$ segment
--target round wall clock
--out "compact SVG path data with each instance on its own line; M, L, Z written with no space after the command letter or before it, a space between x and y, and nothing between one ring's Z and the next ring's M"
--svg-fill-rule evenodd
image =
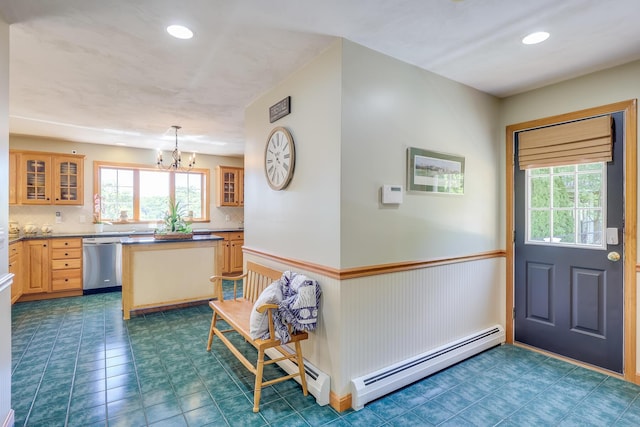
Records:
M288 130L283 127L275 127L269 135L265 148L264 159L265 174L269 185L273 190L281 190L287 187L292 178L295 164L295 150L293 138Z

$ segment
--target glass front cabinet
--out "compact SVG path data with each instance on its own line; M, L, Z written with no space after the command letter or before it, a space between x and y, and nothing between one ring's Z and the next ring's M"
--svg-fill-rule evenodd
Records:
M19 184L16 198L17 204L30 205L47 205L51 204L66 205L83 205L83 170L84 156L68 155L60 155L52 153L22 152L14 152L17 156L15 175Z

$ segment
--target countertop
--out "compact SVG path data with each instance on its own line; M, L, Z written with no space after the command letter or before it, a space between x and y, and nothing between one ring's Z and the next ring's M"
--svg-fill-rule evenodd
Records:
M124 245L141 244L154 244L177 243L194 242L207 241L222 240L222 237L210 234L194 234L192 239L158 240L152 236L148 237L123 237L120 242Z
M78 238L115 237L121 236L125 239L128 239L132 236L136 238L135 240L145 240L144 237L149 235L149 240L153 240L153 230L131 230L127 231L106 231L101 233L89 232L84 232L50 233L44 234L40 233L34 234L21 234L18 236L9 236L9 243L25 240L31 240L57 238ZM211 237L208 235L220 232L243 232L244 228L219 228L197 229L193 230L194 237L193 240L202 240L198 237ZM217 240L217 237L210 239L203 240Z

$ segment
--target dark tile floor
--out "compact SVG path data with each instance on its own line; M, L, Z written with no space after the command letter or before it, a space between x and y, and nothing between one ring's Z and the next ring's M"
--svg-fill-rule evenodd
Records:
M253 377L217 340L211 353L204 351L211 314L207 305L140 315L126 322L121 319L120 292L17 304L13 306L12 405L16 412L16 426L260 426L357 425L371 427L380 425L395 426L441 425L446 426L569 426L640 425L640 387L514 346L504 346L493 349L369 404L362 411L338 413L329 407L319 407L312 396L304 397L298 384L291 380L264 389L260 413L251 412ZM254 351L247 345L244 351Z

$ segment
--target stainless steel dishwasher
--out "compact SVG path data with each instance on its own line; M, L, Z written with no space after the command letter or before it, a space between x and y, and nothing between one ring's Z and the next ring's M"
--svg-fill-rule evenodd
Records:
M122 284L122 252L121 237L100 237L96 238L83 238L83 294L106 292L121 290Z

